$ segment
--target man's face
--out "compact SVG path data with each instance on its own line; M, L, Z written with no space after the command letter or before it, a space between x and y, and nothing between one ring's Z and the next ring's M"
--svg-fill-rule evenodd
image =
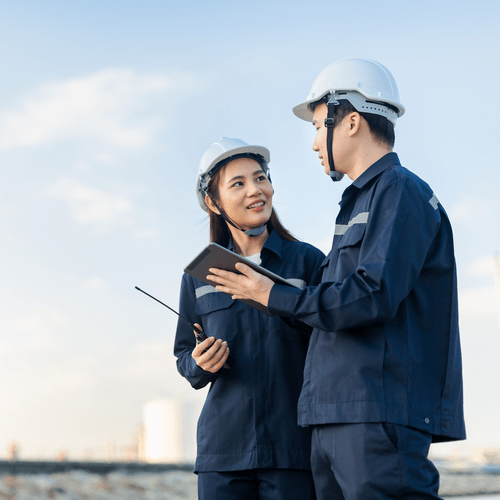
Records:
M327 128L324 123L328 111L326 103L322 103L314 108L313 121L313 125L316 130L316 135L313 144L312 149L317 152L323 166L327 175L330 171L330 168L328 160L327 143Z
M359 118L359 114L354 112L347 115L339 122L335 124L332 142L332 152L335 170L341 173L349 175L351 168L353 149L353 145L351 137L352 133L351 131L352 127ZM328 113L328 109L326 103L322 103L315 108L313 116L313 124L316 129L316 136L312 146L313 150L317 152L323 166L326 174L329 174L330 170L327 147L327 128L324 123Z

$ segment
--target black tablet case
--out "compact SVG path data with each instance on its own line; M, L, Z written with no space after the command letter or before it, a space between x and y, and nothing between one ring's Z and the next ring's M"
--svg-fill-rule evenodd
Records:
M276 283L298 288L288 281L247 259L215 243L211 243L206 247L185 267L184 272L212 286L217 286L214 282L207 280L207 275L210 275L209 268L216 268L241 274L235 267L236 263L241 262L247 265L257 272L266 276ZM251 300L242 300L247 304L269 315L270 314L267 308L261 304Z

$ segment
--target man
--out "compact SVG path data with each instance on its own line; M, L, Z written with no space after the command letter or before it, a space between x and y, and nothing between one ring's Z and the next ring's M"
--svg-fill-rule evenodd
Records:
M404 113L394 78L384 66L373 61L360 59L343 59L325 68L317 78L306 101L292 110L299 117L313 123L317 131L313 146L328 174L336 181L347 175L353 182L343 193L335 228L332 250L324 262L321 285L300 290L273 283L245 266L237 265L243 276L216 270L210 278L220 284L216 288L231 294L235 299L250 298L266 305L272 314L298 319L314 327L306 361L303 386L298 405L299 424L313 426L312 465L318 499L438 499L439 474L427 457L430 443L465 439L463 408L461 356L458 323L457 289L452 230L445 211L428 185L401 165L393 148L395 122Z

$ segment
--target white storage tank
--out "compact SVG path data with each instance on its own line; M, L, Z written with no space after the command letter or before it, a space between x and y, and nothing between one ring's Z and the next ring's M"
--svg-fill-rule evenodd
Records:
M177 463L183 461L182 426L182 412L180 400L172 399L159 399L147 403L143 408L144 440L144 457L147 462L164 463Z

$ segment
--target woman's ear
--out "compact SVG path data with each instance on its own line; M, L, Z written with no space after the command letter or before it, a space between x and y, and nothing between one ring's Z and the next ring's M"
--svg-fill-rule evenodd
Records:
M218 215L222 215L221 214L219 210L215 205L211 199L207 194L205 197L205 202L207 206L209 209L210 210Z

